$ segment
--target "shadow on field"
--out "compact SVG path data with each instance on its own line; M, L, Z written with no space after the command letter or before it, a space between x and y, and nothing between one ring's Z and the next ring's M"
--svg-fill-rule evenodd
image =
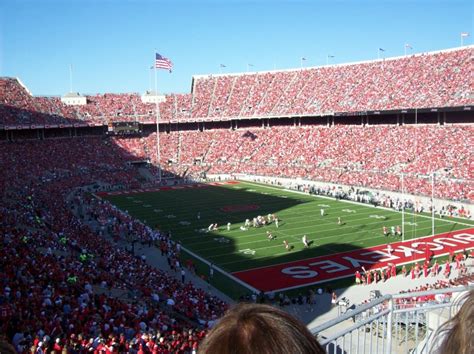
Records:
M174 240L179 240L183 246L217 267L229 273L243 272L257 268L261 268L244 277L239 274L239 278L260 290L267 292L272 290L293 288L302 284L293 282L291 278L308 279L307 284L324 282L341 275L334 268L326 278L314 274L323 272L312 268L311 262L317 262L312 258L350 251L358 252L361 248L343 240L339 243L333 241L328 244L318 240L318 223L321 219L321 215L314 215L314 231L308 234L308 246L303 245L302 234L295 234L294 230L285 232L286 220L279 218L279 214L285 210L310 202L307 196L272 190L271 194L258 187L230 181L222 185L210 185L190 187L178 186L155 193L141 193L133 194L131 199L118 199L114 201L119 207L126 208L122 203L128 203L128 212L134 216L165 232L170 231ZM205 275L209 275L209 264L202 263L198 273ZM254 217L266 222L256 227L252 226ZM331 236L337 236L340 231L336 223ZM291 263L287 266L278 266L269 273L267 270L274 265ZM281 269L289 266L302 268L293 268L282 274ZM355 269L343 274L353 277ZM325 218L331 217L330 209ZM247 218L251 226L245 226ZM364 264L366 269L370 269L369 264ZM228 293L224 286L219 288ZM271 278L273 285L268 285ZM298 289L293 291L298 296ZM247 290L240 288L237 292ZM278 228L275 218L278 218Z

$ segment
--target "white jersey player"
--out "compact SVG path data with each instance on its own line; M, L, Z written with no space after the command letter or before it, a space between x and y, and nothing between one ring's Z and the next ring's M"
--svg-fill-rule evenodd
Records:
M309 244L308 240L307 235L305 235L302 237L302 241L304 245L304 248L309 248Z

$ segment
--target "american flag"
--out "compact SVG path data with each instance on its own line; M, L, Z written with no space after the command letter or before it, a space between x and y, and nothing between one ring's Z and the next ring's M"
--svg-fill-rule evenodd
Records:
M155 66L156 68L161 69L165 69L171 71L173 67L173 64L169 59L162 56L158 53L156 53Z

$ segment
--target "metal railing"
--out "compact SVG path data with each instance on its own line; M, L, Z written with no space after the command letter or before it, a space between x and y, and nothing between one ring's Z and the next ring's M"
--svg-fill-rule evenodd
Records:
M336 318L310 330L317 338L328 354L342 354L359 353L363 354L376 353L405 353L428 354L433 343L434 334L439 327L456 313L460 306L457 300L464 293L474 289L474 285L459 287L383 296L374 299L368 303L346 311ZM427 301L414 301L421 298Z

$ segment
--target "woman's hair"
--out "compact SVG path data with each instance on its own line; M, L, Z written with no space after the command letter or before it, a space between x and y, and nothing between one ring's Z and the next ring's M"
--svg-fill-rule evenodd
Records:
M2 338L0 338L0 354L16 354L17 352L13 346L5 340Z
M474 353L474 290L472 290L461 298L464 302L456 315L440 327L435 336L440 339L441 343L436 343L436 352L446 354L467 354Z
M239 304L229 310L209 333L199 347L198 354L252 354L256 353L261 354L316 354L325 352L316 339L304 325L284 311L268 305L256 304Z

